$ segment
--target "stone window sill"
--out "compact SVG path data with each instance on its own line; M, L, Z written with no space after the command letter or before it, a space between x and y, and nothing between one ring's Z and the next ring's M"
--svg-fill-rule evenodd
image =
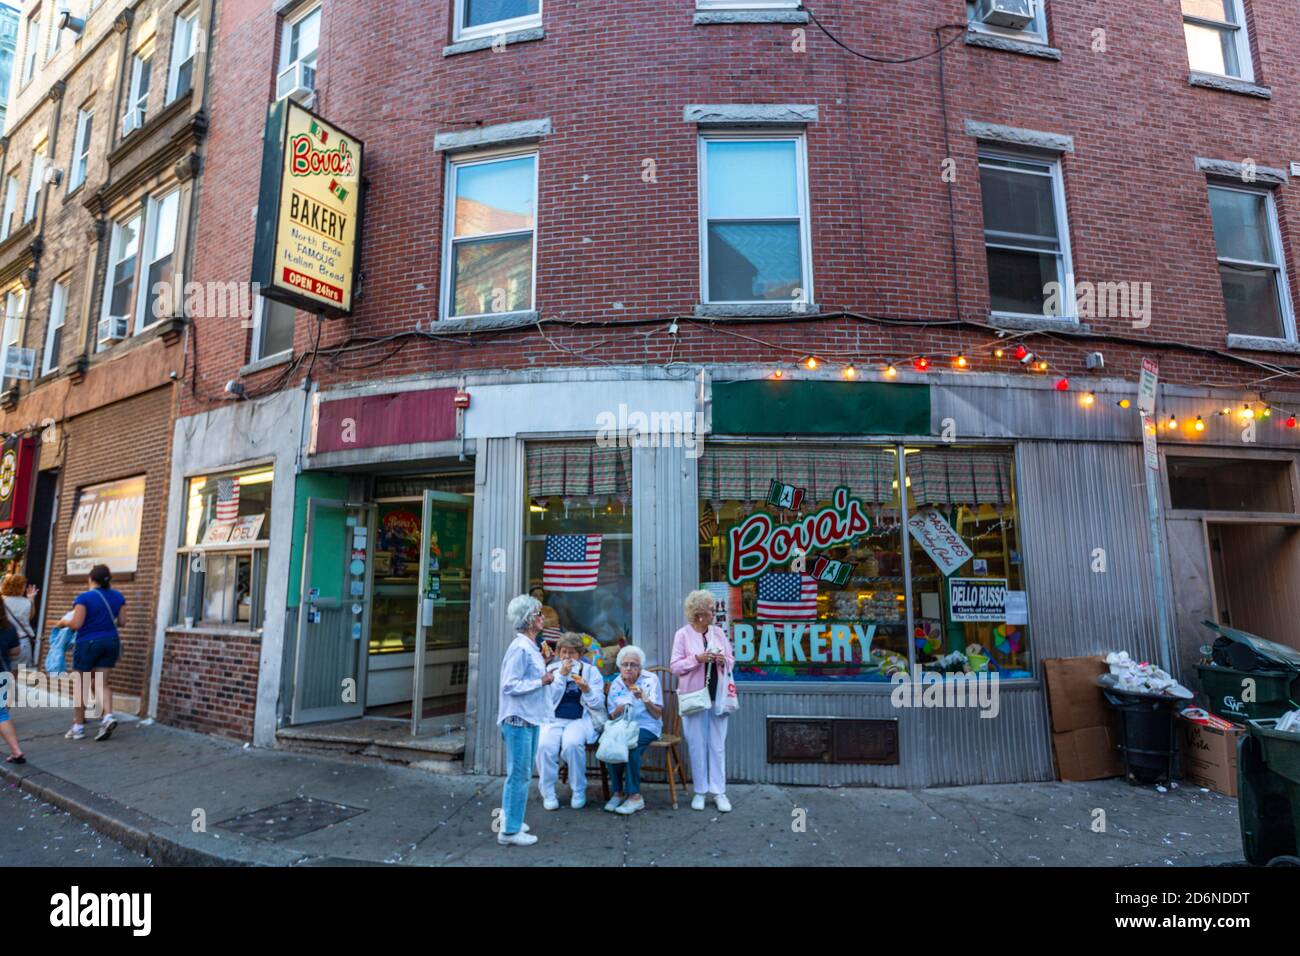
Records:
M968 30L965 39L967 45L981 47L1057 61L1063 58L1060 50L1042 43L1025 40L1021 40L976 30Z
M223 637L259 638L262 634L261 630L252 630L216 624L206 625L196 622L194 626L176 625L166 627L166 633L170 635L181 635Z
M809 22L809 15L807 11L792 9L778 10L768 9L740 10L705 10L694 12L694 25L738 24L804 24Z
M1188 78L1188 82L1191 86L1230 92L1265 99L1271 99L1271 89L1235 78L1195 72L1191 72Z
M444 47L442 52L445 57L492 48L494 44L498 39L495 34L456 42ZM541 40L545 37L544 27L538 27L508 32L500 35L500 42L506 45Z
M1294 354L1300 354L1300 342L1291 340L1268 337L1228 333L1227 344L1229 349L1276 352Z
M453 334L488 330L517 328L536 325L539 318L539 312L535 310L526 310L466 317L464 318L448 317L432 324L427 333L434 335Z
M282 352L251 362L242 367L239 372L240 376L247 376L263 370L285 364L291 361L293 357L293 350L287 350Z
M820 313L820 306L812 303L778 302L777 303L699 304L694 305L694 316L699 317L782 317L800 315L812 315Z
M1021 331L1052 330L1090 331L1089 327L1072 318L1048 316L1036 316L1000 313L990 313L989 324L995 328Z

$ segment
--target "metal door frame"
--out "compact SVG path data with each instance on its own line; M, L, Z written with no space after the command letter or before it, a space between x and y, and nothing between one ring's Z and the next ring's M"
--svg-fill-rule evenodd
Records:
M470 560L467 569L471 601L473 590L472 564L474 495L424 489L422 500L419 574L416 594L417 604L416 640L413 666L411 732L412 737L419 736L422 718L423 706L426 645L425 605L429 570L429 546L431 517L434 503L465 505L470 519L467 523L467 548L470 552ZM446 601L443 597L441 606L445 606Z
M373 593L373 553L377 512L377 505L372 502L354 502L338 499L308 497L304 528L303 551L294 665L293 690L289 721L290 725L364 716L366 683L368 667L368 644ZM358 603L363 604L360 638L352 638L357 654L356 672L357 694L354 703L342 703L334 707L312 709L310 718L303 720L302 697L302 679L305 649L305 629L309 624L309 605L332 606L311 600L309 596L312 570L312 546L317 512L322 509L365 512L367 535L363 597L351 601L345 593L337 604ZM343 577L346 582L350 548L345 547L345 553L339 557L343 564Z

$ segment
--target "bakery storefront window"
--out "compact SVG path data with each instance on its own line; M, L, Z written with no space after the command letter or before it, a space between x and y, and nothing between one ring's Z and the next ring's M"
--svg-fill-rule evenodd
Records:
M898 450L895 446L855 447L714 444L707 448L699 463L699 548L703 587L716 594L737 654L737 679L749 681L814 680L884 682L909 669L905 574L898 479Z
M920 670L947 674L997 672L1002 680L1031 677L1027 609L1013 478L1013 452L1007 447L907 447L905 452L915 659Z
M587 657L606 674L614 673L614 659L619 647L632 642L632 564L631 449L599 446L594 442L529 443L526 450L525 573L527 591L542 600L546 639L553 640L566 630L583 634Z
M218 475L193 477L188 480L184 532L178 555L178 591L173 623L186 626L211 625L260 629L263 623L267 548L270 532L270 513L273 471L270 466Z

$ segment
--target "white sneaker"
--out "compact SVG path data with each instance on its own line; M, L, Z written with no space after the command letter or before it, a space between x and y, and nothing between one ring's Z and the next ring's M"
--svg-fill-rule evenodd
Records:
M585 807L587 800L585 793L576 793L572 795L570 805L572 809L579 810Z
M732 807L728 799L725 794L718 794L715 798L715 803L719 812L726 813L731 812Z
M623 798L618 796L614 796L605 804L603 809L607 812L617 812L617 808L623 803Z
M644 800L639 794L626 800L613 812L625 815L630 815L645 808Z
M502 845L529 846L538 843L538 837L522 831L514 834L499 833L497 837L497 842Z
M117 724L116 720L110 716L105 720L101 722L100 729L95 738L96 741L106 740L109 739Z
M702 793L696 793L693 797L691 803L692 810L701 811L705 809L706 805L706 796Z
M551 811L558 810L560 806L559 800L554 796L546 796L543 801L544 810Z
M76 740L84 739L85 735L84 726L81 730L73 726L65 734L65 739Z

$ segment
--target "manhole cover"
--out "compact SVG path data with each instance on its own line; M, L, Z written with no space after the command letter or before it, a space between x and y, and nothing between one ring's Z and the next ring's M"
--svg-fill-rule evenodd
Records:
M274 842L294 838L341 822L365 812L365 810L307 797L302 797L233 817L215 824L224 829Z

